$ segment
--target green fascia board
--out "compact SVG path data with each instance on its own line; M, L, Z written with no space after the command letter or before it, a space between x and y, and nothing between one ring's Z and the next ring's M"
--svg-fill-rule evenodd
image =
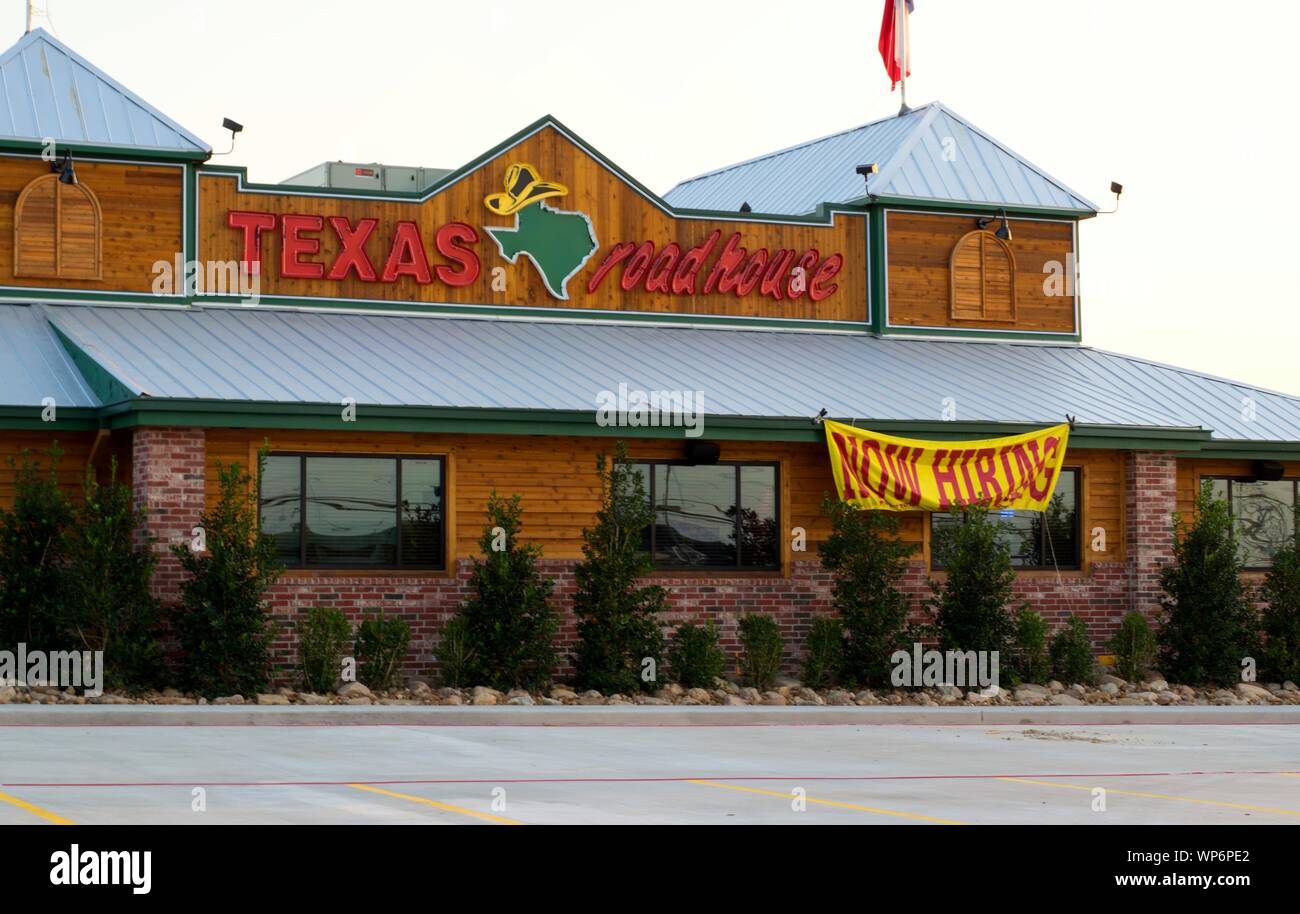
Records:
M771 329L792 329L869 333L872 329L868 322L748 317L720 315L701 315L670 312L617 312L555 307L464 305L444 303L418 303L396 300L318 299L262 296L260 302L269 308L338 309L354 311L399 312L454 315L469 317L539 317L552 319L701 326L752 327ZM197 305L209 304L229 307L236 298L232 296L197 296L191 300Z
M1033 331L1019 331L992 329L928 328L914 328L894 326L886 326L879 331L880 336L885 336L976 339L996 339L1049 342L1080 342L1082 338L1080 334L1067 334Z
M1210 442L1201 452L1191 456L1210 459L1238 459L1300 461L1300 442L1258 441L1218 440Z
M35 301L48 301L58 303L91 303L114 302L136 304L146 303L152 304L187 305L191 300L181 296L155 296L150 293L136 292L121 292L75 289L53 289L12 285L0 285L0 301L26 304Z
M80 431L94 431L102 427L98 409L91 408L72 408L58 407L56 414L56 421L46 422L42 418L43 406L0 406L0 429L9 430L38 430L56 433L61 430Z
M141 160L201 162L208 160L212 153L198 149L191 150L120 146L63 141L56 143L57 156L69 151L75 157L79 155L131 160ZM12 138L0 138L0 152L42 153L47 145L37 140L23 140Z
M682 427L598 426L595 411L527 410L358 405L355 421L343 422L340 405L140 398L103 407L100 412L106 427L120 428L165 425L170 426L274 428L370 432L390 431L630 438L685 438ZM1089 448L1197 451L1210 441L1210 431L1199 429L1091 426L1076 426L1070 437L1072 446ZM825 441L823 428L809 419L704 415L703 439L820 443ZM981 422L901 421L857 421L858 426L898 436L958 441L1013 435L1043 428L1045 424Z
M852 201L847 205L860 206L868 204L895 209L903 209L920 212L935 212L954 211L986 214L1004 210L1010 219L1017 216L1032 217L1049 217L1073 220L1080 220L1097 216L1096 212L1089 210L1012 206L995 203L982 203L963 201L934 200L884 195L873 195Z

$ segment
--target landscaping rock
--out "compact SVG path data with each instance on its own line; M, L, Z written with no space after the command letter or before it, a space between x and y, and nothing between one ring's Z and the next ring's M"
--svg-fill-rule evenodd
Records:
M373 697L370 689L362 683L358 682L346 682L338 688L337 693L341 698L348 699L359 697L364 697L368 698Z
M575 701L578 697L577 693L570 689L561 687L556 687L551 689L549 696L552 699L560 702Z
M11 686L2 686L0 689L0 704L8 704L14 702L17 696L17 690Z
M595 690L588 690L577 697L577 703L581 705L600 705L604 703L604 696L599 692Z
M787 698L779 692L775 691L768 691L763 694L762 704L769 706L784 706L788 704Z
M261 705L286 705L290 704L289 698L281 694L258 694L256 697L256 704Z
M1282 685L1282 690L1289 692L1300 692L1300 687L1298 687L1296 683L1290 680L1286 680Z
M463 697L457 692L454 692L438 700L439 705L448 706L458 706L464 703Z
M509 698L506 702L507 705L522 706L532 706L537 704L530 694L525 693Z
M297 694L297 699L300 703L308 705L326 705L330 703L329 696L309 692L303 693L301 692Z
M1169 684L1162 678L1155 678L1145 682L1146 690L1154 692L1163 692L1169 690Z
M852 705L854 701L853 695L846 691L837 689L828 691L824 699L824 703L829 705L840 706Z
M1076 706L1085 704L1082 700L1072 695L1066 693L1062 691L1055 694L1049 699L1050 704L1058 706Z
M756 688L750 687L746 687L740 690L739 695L747 704L760 704L762 701L762 694Z
M1235 689L1238 695L1250 701L1267 701L1273 697L1266 688L1255 683L1249 683L1243 682L1236 685Z
M1050 680L1047 684L1048 690L1053 693L1065 692L1065 688L1063 684L1056 680Z
M1102 674L1097 680L1100 685L1112 684L1118 688L1128 685L1127 681L1119 677L1112 674Z
M233 695L225 696L215 698L212 703L214 705L242 705L246 702L242 695L237 694Z
M707 704L711 703L712 698L709 692L701 688L693 688L686 691L685 697L699 704Z
M489 706L499 704L502 697L502 694L496 690L482 686L476 686L471 691L471 704L478 706Z

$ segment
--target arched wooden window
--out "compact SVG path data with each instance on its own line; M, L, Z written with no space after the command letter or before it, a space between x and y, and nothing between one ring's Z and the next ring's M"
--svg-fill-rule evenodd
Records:
M1015 319L1015 259L1010 245L989 231L977 230L964 235L953 248L950 259L951 315L953 319L1010 321Z
M100 206L94 193L83 184L66 184L59 181L59 175L54 173L36 178L21 191L15 204L14 223L14 275L21 277L31 277L96 280L101 278L102 219Z

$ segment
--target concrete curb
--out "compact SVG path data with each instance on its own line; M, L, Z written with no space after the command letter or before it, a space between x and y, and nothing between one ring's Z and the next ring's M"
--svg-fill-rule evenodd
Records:
M862 726L885 725L963 726L980 725L1027 726L1099 726L1167 724L1300 725L1300 706L1093 706L1071 707L1025 706L961 707L871 706L796 707L594 706L485 707L431 706L202 706L144 705L55 706L27 704L0 706L0 727L195 726L409 726L432 727L475 726L636 726L786 726L817 725Z

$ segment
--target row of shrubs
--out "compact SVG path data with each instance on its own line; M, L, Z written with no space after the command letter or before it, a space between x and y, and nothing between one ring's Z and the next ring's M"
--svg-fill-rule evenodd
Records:
M86 475L80 502L69 500L57 482L57 452L44 472L26 456L15 470L15 504L0 514L0 647L17 643L106 651L110 687L149 687L168 677L202 695L263 691L270 679L272 629L264 595L282 571L272 537L260 531L255 481L239 464L219 467L218 496L200 518L197 541L170 546L185 573L178 606L162 608L149 590L157 559L150 539L137 537L144 517L111 465L107 484ZM1094 658L1085 623L1074 616L1050 639L1045 621L1027 605L1014 606L1015 571L996 516L979 507L937 533L933 547L945 570L923 602L925 624L911 623L912 602L901 586L916 546L901 541L897 516L826 500L831 532L819 555L832 576L832 617L814 621L804 646L803 680L809 685L889 685L892 654L917 642L935 643L942 650L1000 652L1005 681L1091 680ZM1155 633L1139 613L1127 615L1110 645L1124 677L1132 679L1155 661L1169 678L1189 684L1228 683L1240 677L1243 658L1259 658L1262 675L1300 680L1300 553L1294 540L1279 550L1258 594L1244 583L1232 518L1207 486L1190 521L1175 516L1175 560L1161 571L1163 614ZM729 662L712 623L680 625L666 645L659 619L668 606L666 588L643 580L652 567L641 535L654 518L642 482L620 442L614 459L598 458L601 499L594 525L583 531L583 559L575 565L576 685L608 694L652 690L669 675L686 686L709 686ZM559 663L552 581L539 570L540 546L524 543L521 498L491 494L469 596L446 627L438 651L440 669L449 685L482 684L501 689L544 687ZM336 683L350 645L357 679L382 689L394 683L411 638L405 621L378 616L352 628L337 610L316 609L299 626L300 672L306 686L320 691ZM764 688L775 679L785 647L775 618L749 614L739 619L740 663L750 684ZM163 665L165 636L179 647L171 670Z

